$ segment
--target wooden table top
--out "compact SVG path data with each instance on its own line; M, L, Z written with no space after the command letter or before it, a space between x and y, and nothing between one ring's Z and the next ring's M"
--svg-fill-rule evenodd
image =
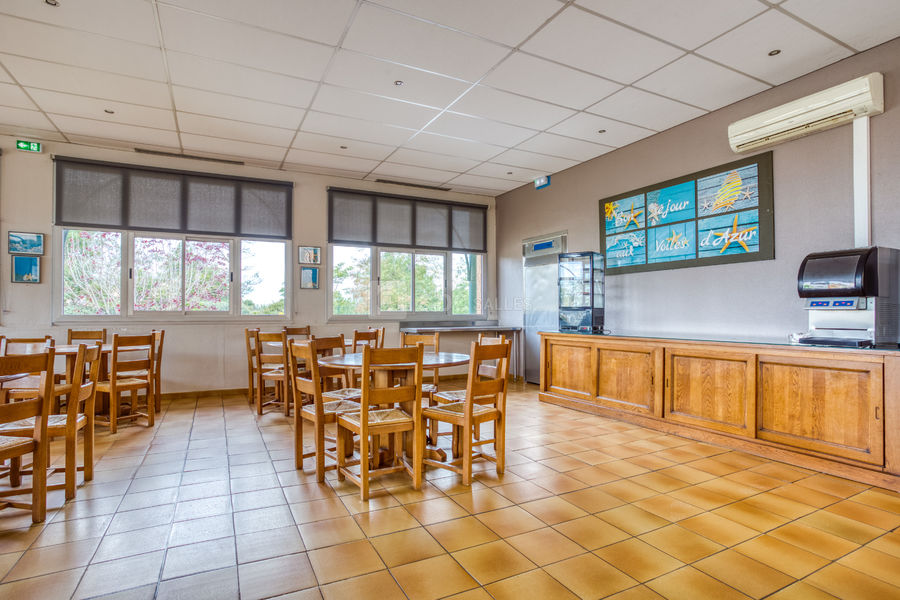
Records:
M55 347L55 354L58 356L73 356L77 354L79 344L63 344ZM144 351L149 349L149 345L143 345L139 346L121 346L119 350L123 352L132 351ZM105 354L111 353L114 345L110 343L108 344L103 344L100 351ZM90 346L94 344L85 342L82 344Z
M444 352L435 353L431 352L425 352L423 356L423 368L429 369L445 367L458 366L468 364L470 358L468 354ZM342 368L362 368L362 353L348 353L348 354L325 357L321 357L318 361L320 365ZM396 367L403 367L399 363Z

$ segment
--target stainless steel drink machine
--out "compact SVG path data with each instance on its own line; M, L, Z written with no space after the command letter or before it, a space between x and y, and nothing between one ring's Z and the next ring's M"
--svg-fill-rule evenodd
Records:
M809 331L798 339L799 343L853 347L897 346L900 341L900 250L883 247L869 247L809 254L801 263L798 275L798 291L809 317Z

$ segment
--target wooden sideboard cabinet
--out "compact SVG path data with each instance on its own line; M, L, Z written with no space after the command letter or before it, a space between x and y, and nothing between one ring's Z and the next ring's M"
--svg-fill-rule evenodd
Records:
M663 349L657 346L633 342L609 343L597 348L597 386L594 401L598 406L656 416L662 416L663 360Z

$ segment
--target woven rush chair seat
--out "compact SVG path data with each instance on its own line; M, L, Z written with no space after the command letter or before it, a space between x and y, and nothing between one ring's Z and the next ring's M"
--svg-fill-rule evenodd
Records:
M35 423L33 417L0 425L0 432L7 433L12 435L20 429L24 434L33 430ZM64 414L48 415L48 429L59 428L65 428L68 417ZM80 413L77 417L77 422L81 423L86 421L86 416Z
M433 418L438 415L448 415L463 416L465 412L465 401L444 404L433 407L423 408L423 414L429 418ZM495 407L487 405L474 404L472 408L472 413L474 418L485 417L492 418L500 413Z
M32 438L26 437L0 436L0 452L22 449L23 453L30 452L33 447L35 442ZM34 426L32 423L32 431Z
M360 388L344 388L336 390L322 392L322 397L327 399L338 400L350 400L357 401L361 399L362 392Z
M435 394L434 399L439 403L446 404L464 401L466 397L466 390L450 390L448 391L442 391ZM481 397L475 397L476 404L481 398L487 401L492 399L492 396L485 396Z
M324 402L322 406L324 413L337 415L348 412L359 411L360 407L359 403L345 400L336 400L338 401ZM313 416L315 415L315 404L305 404L302 409L304 413Z
M388 409L372 410L368 411L369 419L370 425L382 424L380 425L408 422L412 422L413 417L401 409L392 408ZM357 412L341 415L347 420L357 424L360 424L360 414Z

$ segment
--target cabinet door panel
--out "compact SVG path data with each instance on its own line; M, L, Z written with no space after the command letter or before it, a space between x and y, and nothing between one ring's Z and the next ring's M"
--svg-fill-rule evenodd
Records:
M796 447L875 464L883 464L884 457L883 394L883 366L878 363L846 361L823 361L814 359L759 356L758 437Z
M594 396L593 362L592 357L595 351L591 345L550 342L547 349L549 360L546 364L547 372L547 390L566 395L586 400L592 400Z
M755 435L755 353L724 352L708 353L666 349L666 354L667 381L665 418L672 421L699 426L709 429L751 437Z
M597 396L595 401L599 406L657 416L661 413L661 399L657 382L661 380L662 360L662 348L642 345L607 345L598 348L597 359Z

